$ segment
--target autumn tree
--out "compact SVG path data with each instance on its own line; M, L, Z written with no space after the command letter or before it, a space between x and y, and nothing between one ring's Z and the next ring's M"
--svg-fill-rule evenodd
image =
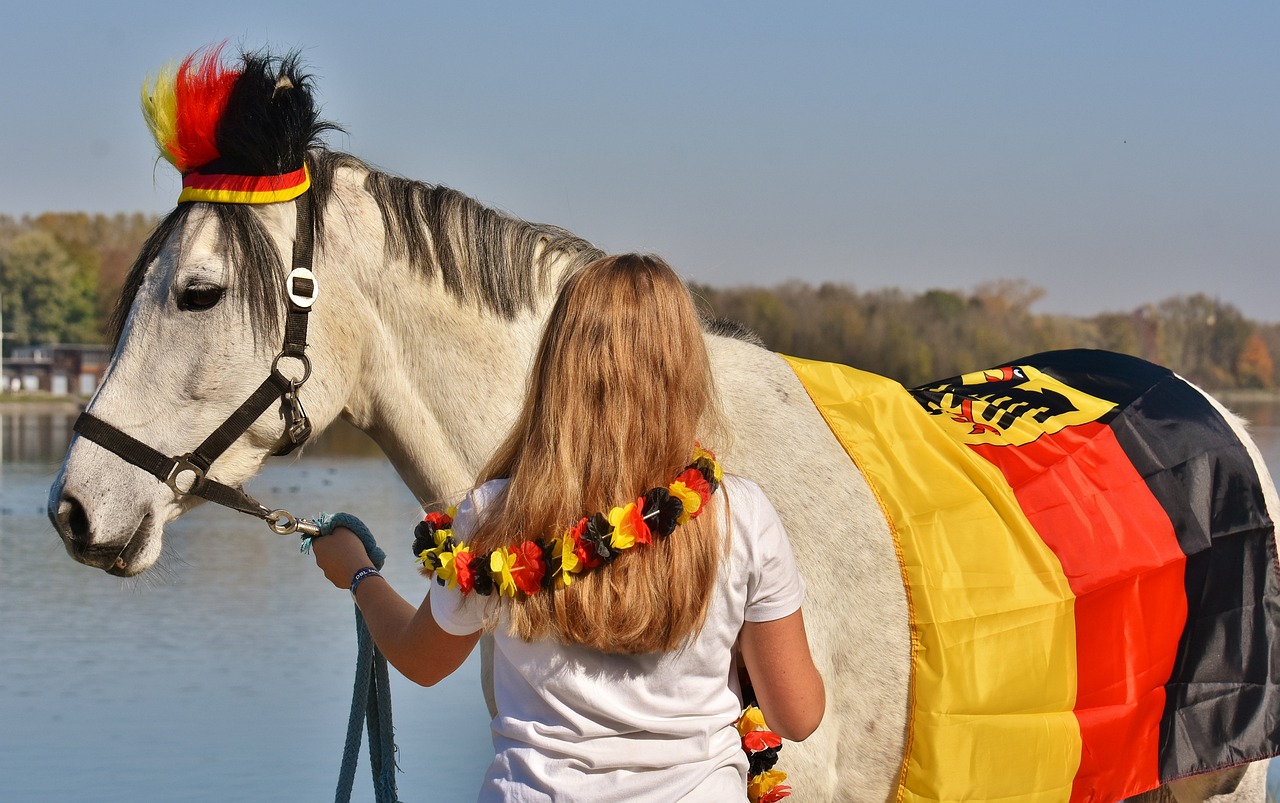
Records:
M1262 388L1270 388L1274 386L1273 378L1274 367L1270 351L1265 340L1260 333L1255 331L1246 339L1236 365L1236 371L1240 384L1245 387Z

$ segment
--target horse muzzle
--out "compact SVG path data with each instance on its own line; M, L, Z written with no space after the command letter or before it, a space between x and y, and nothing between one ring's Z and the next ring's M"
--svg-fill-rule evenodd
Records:
M69 555L78 562L123 577L133 576L152 566L157 549L148 548L159 535L151 513L142 514L136 527L117 528L122 534L112 538L95 529L90 511L76 496L67 492L60 481L51 490L47 508L49 518Z

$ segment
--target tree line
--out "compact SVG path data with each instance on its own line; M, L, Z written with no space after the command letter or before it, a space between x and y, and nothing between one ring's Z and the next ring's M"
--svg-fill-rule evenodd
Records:
M914 294L893 288L861 292L845 284L791 282L771 288L692 286L707 315L739 321L754 331L769 348L797 356L843 363L892 378L911 386L992 366L1041 351L1068 348L1098 348L1132 354L1167 366L1205 388L1274 388L1276 379L1272 355L1280 352L1280 325L1250 321L1234 306L1202 293L1172 297L1125 312L1107 312L1087 317L1033 313L1030 307L1043 296L1043 290L1019 279L984 283L969 291L934 289Z
M1133 309L1080 317L1032 312L1044 291L1022 280L1001 280L978 285L971 290L933 289L916 293L895 289L860 291L850 284L790 282L773 287L715 287L696 283L690 286L707 316L737 321L756 333L768 348L797 356L840 362L893 378L909 386L1002 363L1034 352L1063 348L1102 348L1131 354L1168 366L1205 388L1275 388L1277 379L1272 355L1280 353L1280 324L1251 321L1235 307L1203 293L1171 297ZM102 343L107 322L128 268L158 219L142 214L93 215L51 213L17 219L0 214L0 297L6 354L14 346L52 342Z

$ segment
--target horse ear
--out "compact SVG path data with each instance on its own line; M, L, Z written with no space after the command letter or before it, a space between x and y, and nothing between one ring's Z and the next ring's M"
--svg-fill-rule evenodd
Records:
M294 85L291 79L282 70L277 78L274 90L273 89L272 99L275 100L282 91L287 91L293 89Z

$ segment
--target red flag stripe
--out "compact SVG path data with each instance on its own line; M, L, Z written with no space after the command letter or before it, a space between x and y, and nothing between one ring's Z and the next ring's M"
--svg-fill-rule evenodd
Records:
M1164 685L1171 674L1187 611L1183 574L1186 561L1168 516L1134 467L1107 425L1093 423L1069 428L1019 447L978 445L972 448L1004 473L1022 509L1048 547L1059 557L1070 587L1077 597L1075 608L1078 686L1075 713L1081 729L1082 752L1071 801L1090 801L1089 789L1123 789L1130 795L1158 786L1160 722L1165 702Z

